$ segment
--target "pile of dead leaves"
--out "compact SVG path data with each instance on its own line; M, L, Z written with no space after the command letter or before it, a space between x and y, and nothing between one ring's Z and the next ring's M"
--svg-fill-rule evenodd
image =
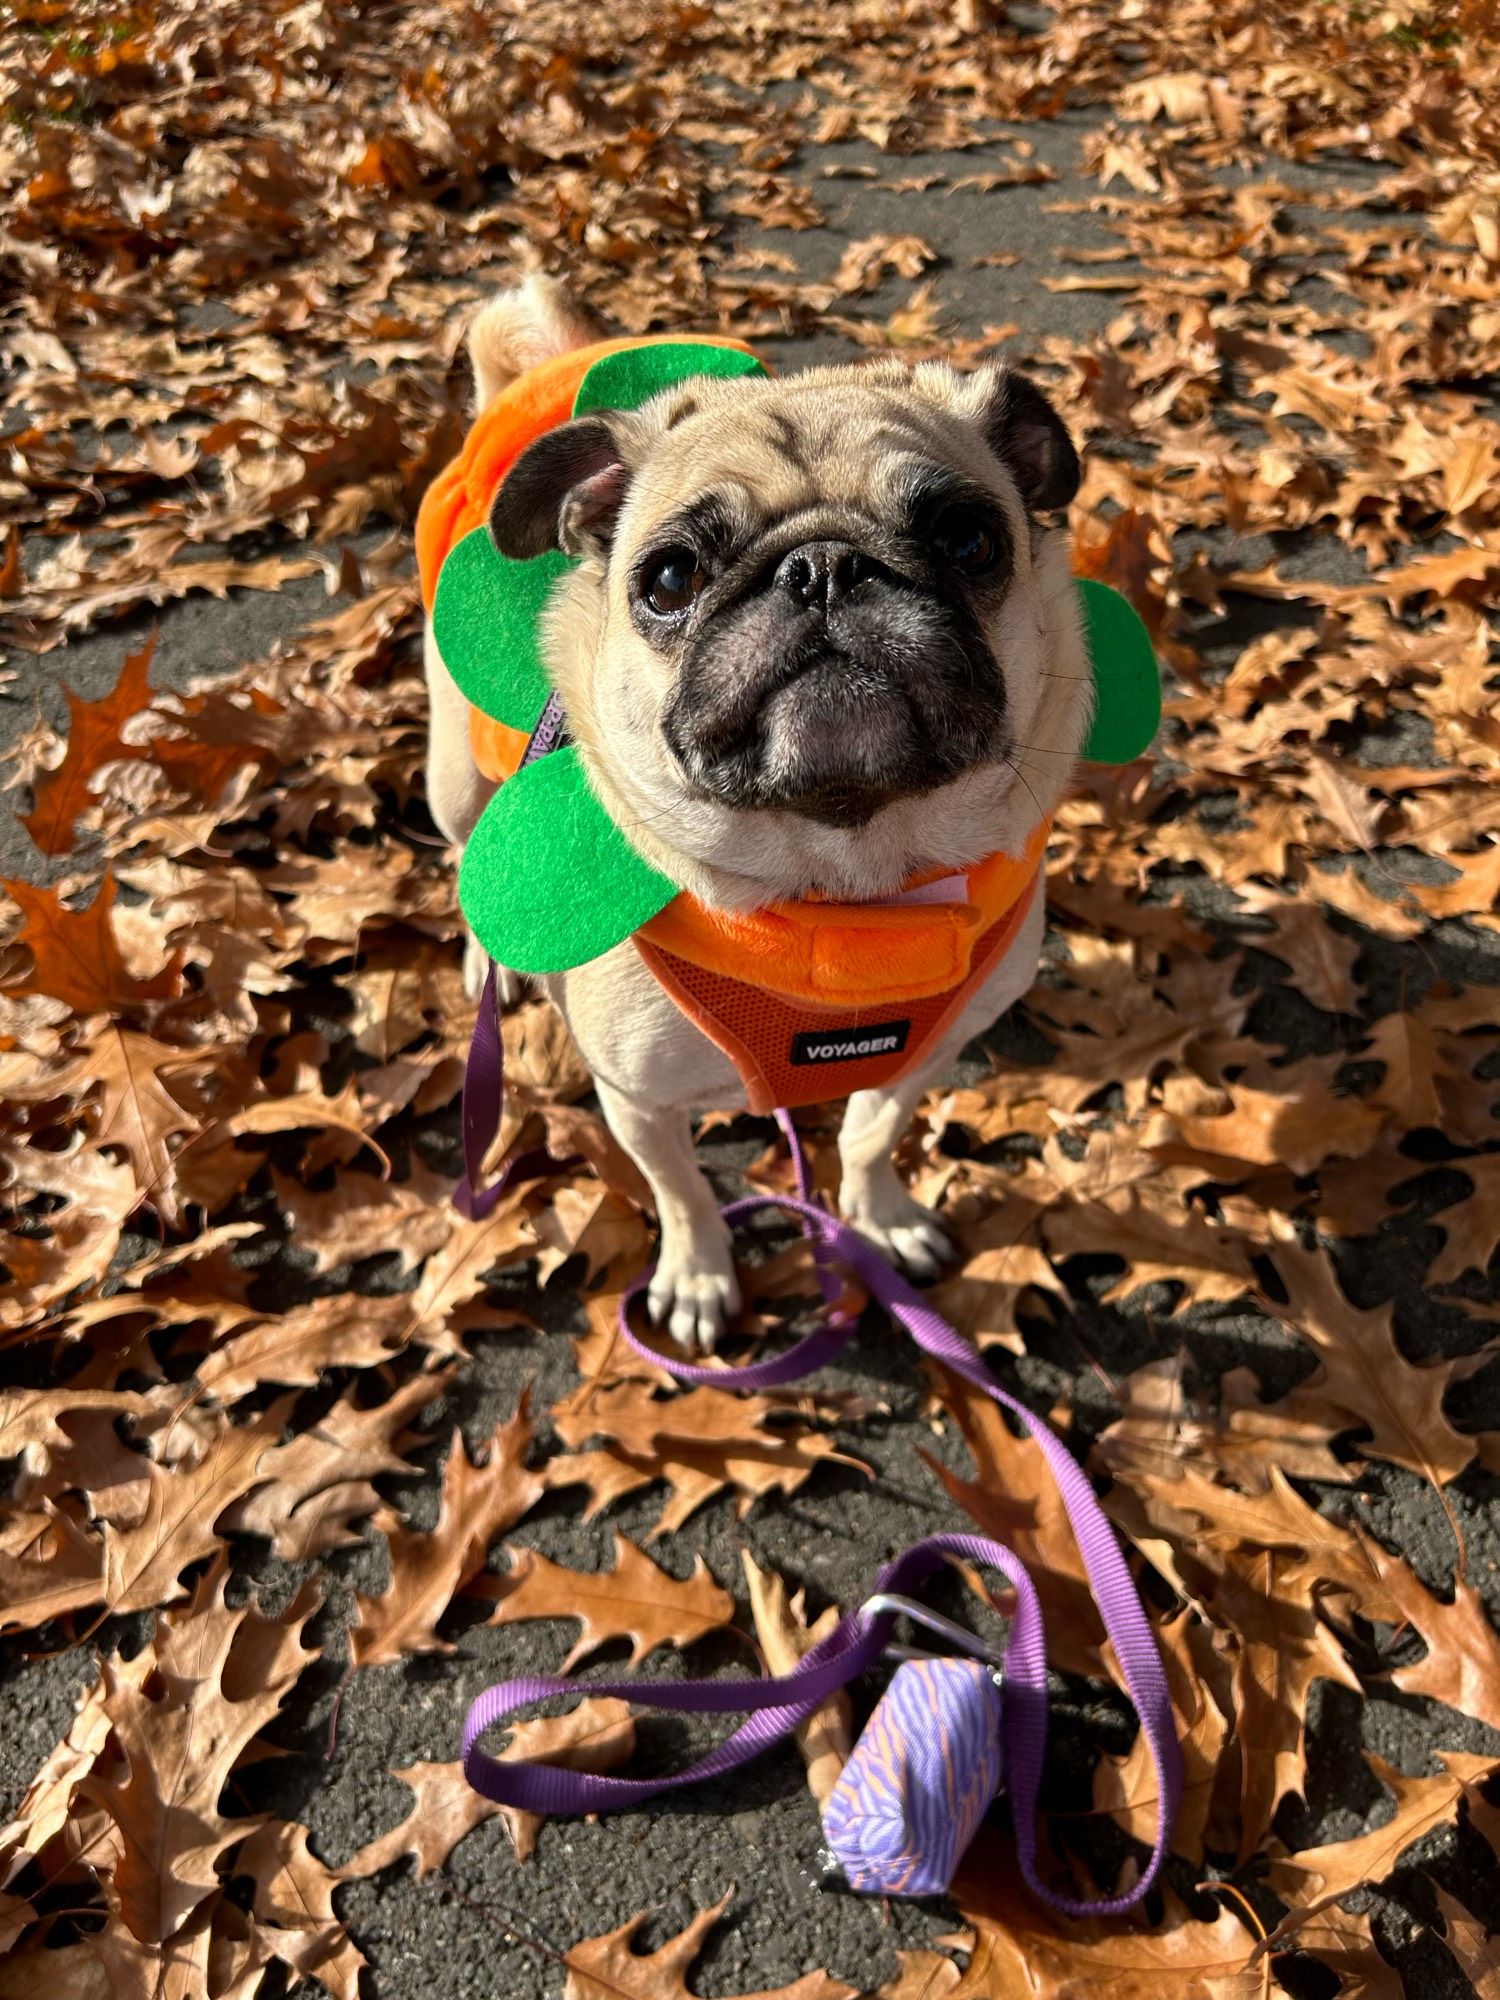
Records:
M861 1399L682 1391L615 1341L614 1300L650 1253L643 1187L587 1103L587 1077L539 1004L508 1018L512 1142L588 1163L517 1191L481 1224L451 1211L466 1002L451 874L419 797L424 714L405 526L462 428L455 311L523 241L629 328L719 325L764 340L824 328L878 350L978 352L944 333L938 251L911 234L857 241L818 283L742 239L742 222L822 228L822 146L905 152L973 151L953 184L1045 183L1026 124L1092 106L1084 152L1113 241L1046 280L1118 297L1106 335L1032 353L1089 450L1078 564L1132 594L1175 677L1160 754L1081 793L1058 825L1045 973L979 1082L927 1101L906 1164L966 1250L935 1298L1099 1474L1167 1653L1189 1776L1165 1898L1138 1926L1055 1925L1015 1891L1004 1832L986 1832L956 1891L962 1928L908 1953L888 1995L1332 1993L1493 1992L1500 1684L1493 1256L1500 1242L1500 738L1489 610L1500 575L1500 94L1491 9L1144 1L1127 12L1068 3L1031 28L983 0L826 0L765 11L624 0L603 53L571 6L72 5L16 0L4 17L1 258L11 284L0 641L32 650L186 592L270 589L323 565L338 605L232 684L179 697L151 690L149 642L130 651L114 694L22 739L9 769L37 855L0 943L0 1616L8 1665L81 1648L83 1695L0 1831L0 1994L242 1996L307 1981L352 2000L363 1960L335 1902L340 1886L411 1858L425 1874L489 1816L436 1743L403 1822L333 1869L259 1787L281 1733L339 1680L455 1649L466 1623L575 1620L573 1652L694 1645L737 1624L777 1666L807 1641L777 1577L712 1572L672 1540L705 1509L815 1508L833 1464L860 1464ZM1035 1450L959 1382L934 1374L918 1435L965 1445L928 1456L954 1507L1018 1549L1042 1588L1055 1665L1103 1684L1112 1674L1062 1512ZM1141 1747L1088 1737L1092 1791L1054 1782L1050 1868L1108 1888L1137 1863L1154 1805ZM478 1355L522 1338L571 1283L584 1291L566 1386L463 1438L454 1425ZM540 1952L571 1998L682 1994L714 1909L651 1954L624 1928ZM660 1562L622 1534L604 1572L565 1567L528 1541L542 1508L588 1517L646 1497ZM516 1731L517 1749L608 1769L634 1749L625 1705L598 1699ZM1337 1704L1346 1747L1374 1713L1416 1718L1427 1768L1325 1758ZM807 1273L781 1253L756 1266L746 1338L773 1327ZM819 1793L847 1746L847 1715L825 1715L802 1744ZM1213 535L1275 538L1253 567L1212 555ZM894 316L859 305L892 275L912 288ZM1286 173L1325 160L1359 166L1310 189ZM387 1567L351 1590L347 1559L374 1546ZM814 1973L787 1994L825 2000L853 1989ZM505 1816L522 1859L539 1828ZM808 1125L826 1179L832 1128Z

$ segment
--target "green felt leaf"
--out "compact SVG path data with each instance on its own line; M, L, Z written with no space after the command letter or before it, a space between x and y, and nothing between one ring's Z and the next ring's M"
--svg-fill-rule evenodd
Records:
M1143 753L1153 741L1161 720L1160 674L1150 638L1138 614L1122 594L1093 579L1075 579L1081 600L1096 692L1095 716L1081 755L1091 762L1124 765Z
M664 388L697 376L730 378L767 373L762 363L755 357L732 348L708 344L667 342L615 351L596 362L586 373L575 396L574 415L600 408L634 409Z
M538 974L566 970L595 959L640 928L679 892L675 886L636 854L590 790L575 747L567 746L523 767L498 789L465 848L459 876L459 897L468 924L492 959L517 971Z
M575 565L573 559L553 550L523 563L504 557L494 545L486 524L471 531L455 544L440 569L433 613L433 627L438 649L453 678L470 703L510 727L529 732L535 725L551 689L539 656L539 616L555 581Z

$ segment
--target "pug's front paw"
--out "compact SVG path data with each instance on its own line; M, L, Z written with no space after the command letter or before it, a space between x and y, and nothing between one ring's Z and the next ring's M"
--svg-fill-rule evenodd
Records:
M695 1243L676 1253L665 1244L647 1290L648 1310L653 1324L665 1326L675 1344L689 1354L712 1354L726 1325L740 1309L741 1295L727 1243L718 1249Z
M875 1245L902 1274L916 1283L934 1282L955 1260L958 1252L952 1239L933 1211L914 1199L892 1176L894 1186L880 1191L879 1198L850 1203L844 1210L846 1219L862 1236Z

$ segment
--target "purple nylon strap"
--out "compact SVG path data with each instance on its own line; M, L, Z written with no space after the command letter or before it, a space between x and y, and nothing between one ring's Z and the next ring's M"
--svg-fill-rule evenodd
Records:
M544 1148L533 1149L511 1160L488 1187L481 1186L484 1158L500 1127L504 1092L504 1050L497 1005L497 968L491 961L481 996L464 1075L461 1116L464 1171L453 1195L454 1204L465 1218L479 1222L489 1215L508 1188L551 1171L560 1172L578 1164L578 1156L559 1159ZM566 726L560 697L554 691L549 694L521 759L522 768L556 748Z
M747 1196L722 1209L730 1225L768 1207L793 1212L810 1240L829 1316L819 1328L768 1360L737 1368L698 1366L664 1354L640 1341L629 1326L629 1308L650 1281L642 1277L620 1302L620 1329L631 1346L682 1381L725 1389L762 1389L795 1380L834 1359L854 1331L854 1321L835 1306L840 1290L834 1264L843 1265L919 1347L1019 1417L1041 1450L1057 1482L1095 1597L1142 1727L1158 1781L1157 1833L1147 1868L1126 1895L1080 1900L1051 1891L1037 1876L1035 1820L1047 1738L1046 1653L1040 1606L1026 1571L1009 1550L980 1536L941 1536L922 1541L880 1571L875 1590L908 1594L952 1554L1000 1568L1016 1592L1016 1612L1006 1656L1002 1715L1018 1857L1024 1881L1043 1902L1069 1916L1111 1916L1129 1910L1147 1893L1161 1869L1182 1786L1180 1751L1161 1658L1125 1558L1084 1471L1054 1432L995 1382L976 1350L949 1327L872 1244L815 1203L793 1122L779 1112L796 1167L798 1196ZM721 1682L578 1681L564 1676L531 1676L495 1685L473 1703L464 1728L463 1759L467 1778L485 1797L529 1811L568 1816L619 1809L726 1772L759 1755L881 1656L894 1616L854 1611L786 1677ZM672 1777L632 1780L494 1758L479 1745L484 1732L534 1702L565 1693L618 1696L659 1709L695 1713L750 1712L750 1718L706 1756ZM463 1137L467 1173L455 1198L463 1213L481 1217L540 1154L512 1163L493 1187L476 1194L483 1158L500 1120L503 1048L495 1008L493 967L480 1008L464 1086Z

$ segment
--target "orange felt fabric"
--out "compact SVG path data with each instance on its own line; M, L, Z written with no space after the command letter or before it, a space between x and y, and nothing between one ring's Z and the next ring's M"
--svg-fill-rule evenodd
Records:
M514 775L521 765L529 740L527 733L510 727L471 705L469 718L471 751L477 768L484 777L498 783Z
M554 357L517 377L475 421L457 457L434 480L421 503L416 530L416 544L423 605L431 611L439 569L448 552L461 537L487 521L493 497L503 477L520 453L545 432L570 420L579 386L593 364L614 351L661 343L721 346L753 354L748 344L720 335L671 334L644 339L629 336L599 342Z

